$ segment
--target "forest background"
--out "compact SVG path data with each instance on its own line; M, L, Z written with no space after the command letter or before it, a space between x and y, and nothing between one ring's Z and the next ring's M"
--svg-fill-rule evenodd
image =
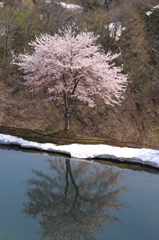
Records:
M21 75L17 68L11 63L13 53L17 54L31 51L27 42L34 40L36 35L43 33L47 33L51 35L57 33L59 29L63 29L68 25L74 23L82 30L93 31L95 34L100 35L99 42L102 46L105 52L120 53L120 57L115 64L119 65L124 64L124 72L130 76L129 82L127 90L124 94L125 98L120 106L109 106L104 104L100 99L96 98L97 108L92 108L76 103L71 114L70 127L72 131L85 135L105 138L119 141L153 145L159 146L159 9L155 8L149 16L145 14L158 4L158 0L111 0L78 0L64 1L67 3L76 4L82 7L82 12L78 9L70 10L60 5L58 1L30 0L4 0L4 7L0 7L0 126L45 130L46 133L55 132L62 130L64 125L63 109L52 102L45 101L45 89L39 94L29 93L24 85L20 84L22 80ZM116 23L116 28L114 34L110 35L109 23ZM121 26L122 30L118 40L116 37L116 32Z

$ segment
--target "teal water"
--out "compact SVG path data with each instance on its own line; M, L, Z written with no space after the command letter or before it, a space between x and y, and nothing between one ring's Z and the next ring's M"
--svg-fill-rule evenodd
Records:
M26 151L17 150L9 148L0 148L0 240L38 240L43 239L47 240L62 239L74 240L77 239L89 240L90 239L103 240L107 239L112 240L122 239L120 240L157 240L159 232L159 172L150 172L139 169L133 170L122 165L116 166L94 162L80 161L77 159L69 159L65 157Z

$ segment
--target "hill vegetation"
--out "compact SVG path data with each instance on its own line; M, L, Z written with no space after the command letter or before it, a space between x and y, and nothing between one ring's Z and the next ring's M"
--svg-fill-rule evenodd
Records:
M71 115L70 128L75 132L90 136L101 137L114 140L156 145L159 145L159 42L159 9L155 8L149 16L145 13L158 4L158 0L136 0L128 1L115 0L109 1L105 0L80 0L64 1L70 4L77 4L84 8L82 12L77 9L72 10L62 7L57 1L31 0L6 0L4 6L0 8L0 100L1 104L0 125L5 126L44 130L49 133L60 131L64 127L63 118L63 110L60 105L56 106L53 102L45 102L45 90L38 95L28 93L26 88L20 83L22 80L17 68L11 64L13 52L17 54L31 51L28 45L29 42L42 33L54 34L60 29L64 30L65 26L73 22L78 26L81 31L86 29L100 35L99 42L102 46L105 52L110 51L121 54L117 64L124 64L124 73L129 74L130 80L127 90L125 94L125 99L121 105L112 107L105 105L100 99L96 99L97 108L93 109L82 105L77 105ZM111 32L110 23L114 23L114 32Z

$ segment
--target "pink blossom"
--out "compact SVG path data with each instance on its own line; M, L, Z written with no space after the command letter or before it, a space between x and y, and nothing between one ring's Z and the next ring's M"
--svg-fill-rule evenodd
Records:
M123 98L122 94L126 89L128 76L121 73L124 68L115 66L112 61L120 55L118 54L111 54L109 51L106 55L101 49L100 45L96 46L94 44L97 39L92 32L82 32L78 34L74 32L72 27L68 27L63 33L56 34L53 36L46 34L41 35L40 37L36 37L35 41L29 44L34 50L33 54L21 54L19 57L20 61L16 63L19 67L19 70L22 70L24 74L25 84L33 87L34 91L38 91L45 87L49 88L48 94L52 95L54 100L56 100L60 103L65 103L65 116L67 111L69 114L70 105L74 98L75 98L86 103L91 107L95 107L95 102L91 96L98 95L103 99L105 103L113 105L116 103L120 103Z

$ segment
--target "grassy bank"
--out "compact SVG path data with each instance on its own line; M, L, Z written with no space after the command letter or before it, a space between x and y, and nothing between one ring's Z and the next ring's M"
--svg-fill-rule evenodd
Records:
M0 133L7 134L14 136L20 137L26 140L33 141L41 143L52 143L60 145L76 143L83 144L106 144L114 146L127 147L137 147L142 148L142 147L155 149L159 149L159 147L158 146L144 145L140 145L135 143L129 142L124 142L114 141L109 139L90 137L86 136L77 134L69 130L70 131L60 131L53 134L49 133L47 135L45 131L33 130L32 130L21 128L17 128L0 126Z

